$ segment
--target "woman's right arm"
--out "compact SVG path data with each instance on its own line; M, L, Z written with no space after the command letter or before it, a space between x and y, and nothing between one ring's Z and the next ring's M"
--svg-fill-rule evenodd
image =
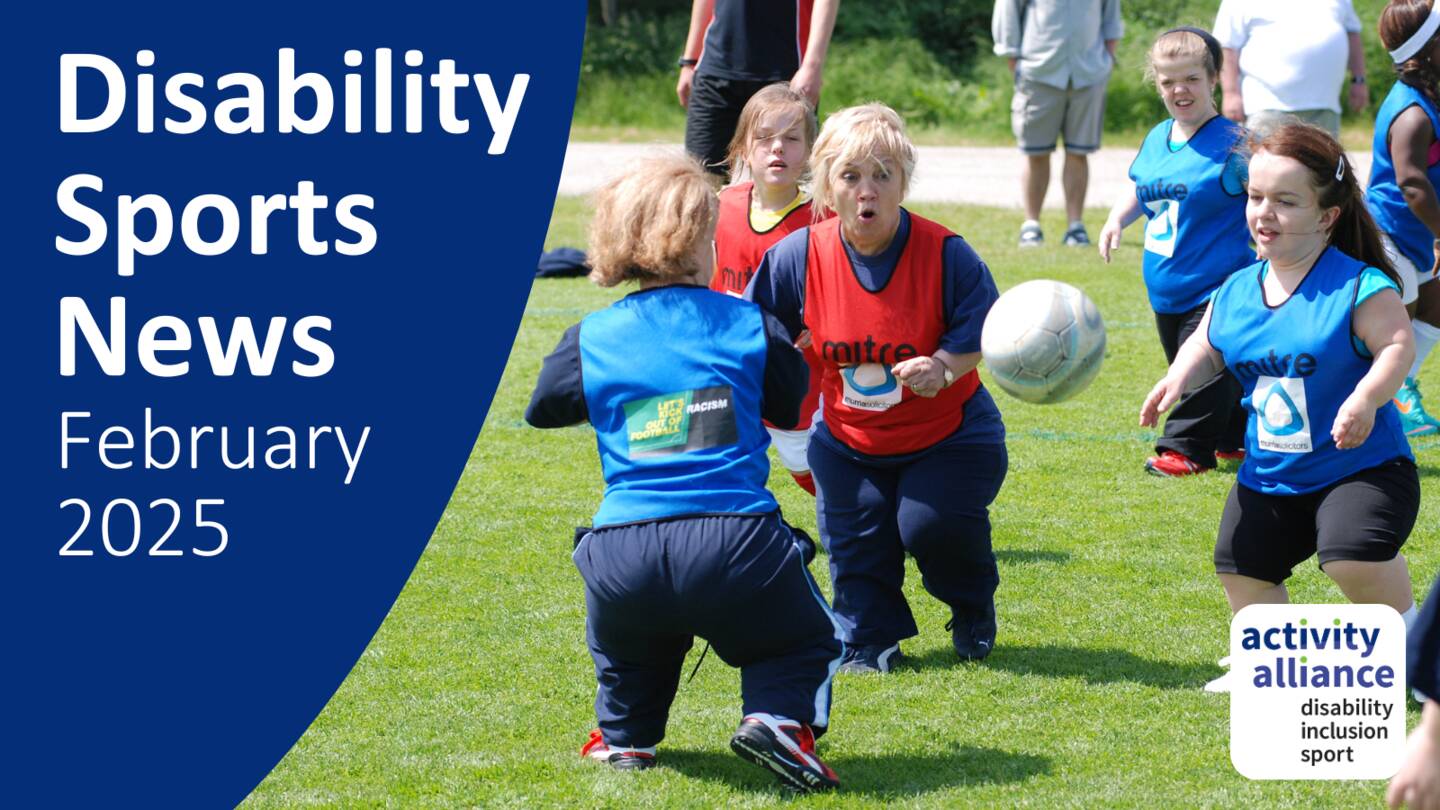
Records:
M1133 181L1127 181L1127 191L1115 203L1100 233L1098 249L1101 257L1109 264L1112 252L1119 247L1122 231L1142 215L1141 203L1137 197Z
M778 428L789 431L795 428L803 415L801 409L808 389L809 371L802 353L790 340L785 329L772 314L762 311L767 344L767 353L762 395L762 417Z
M1208 340L1209 326L1213 310L1213 302L1207 309L1199 325L1177 354L1165 377L1158 382L1146 398L1140 411L1140 426L1153 427L1157 425L1159 415L1169 410L1181 396L1195 384L1211 377L1223 370L1223 359Z
M1224 48L1221 68L1222 110L1223 116L1232 121L1243 124L1245 119L1239 63L1239 49Z
M1428 155L1436 136L1428 117L1419 106L1411 106L1395 119L1390 131L1390 146L1397 182L1412 213L1436 236L1440 238L1440 200L1427 174Z
M804 294L808 240L808 227L788 235L768 250L744 292L743 298L756 303L776 317L789 333L792 342L798 342L805 329L803 315Z
M544 359L541 371L525 414L525 421L536 428L555 428L566 427L588 421L588 409L584 398L579 341L580 324L576 324L565 332L553 352Z

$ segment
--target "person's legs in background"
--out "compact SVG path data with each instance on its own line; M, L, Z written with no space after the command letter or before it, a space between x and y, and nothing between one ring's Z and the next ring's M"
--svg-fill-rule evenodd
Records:
M1022 172L1022 200L1026 218L1021 227L1019 241L1020 247L1039 247L1044 241L1039 218L1050 180L1050 159L1056 145L1065 116L1065 91L1043 84L1020 78L1016 83L1012 100L1012 130L1026 159Z
M1099 150L1104 124L1105 94L1107 83L1103 81L1090 86L1068 89L1065 93L1064 127L1065 159L1062 180L1064 189L1067 226L1063 241L1066 246L1083 247L1092 244L1082 221L1089 176L1088 155Z
M1145 462L1146 471L1159 476L1178 477L1202 472L1215 468L1218 450L1236 451L1243 442L1243 419L1239 424L1238 437L1235 414L1240 408L1241 386L1228 371L1223 371L1184 394L1167 416L1162 434L1155 444L1156 454ZM1167 361L1172 362L1179 349L1200 324L1209 302L1188 311L1174 314L1156 313L1156 326Z

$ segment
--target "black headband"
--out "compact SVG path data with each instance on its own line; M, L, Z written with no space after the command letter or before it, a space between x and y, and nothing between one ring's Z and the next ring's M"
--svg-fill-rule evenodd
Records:
M1164 35L1180 32L1192 33L1200 37L1211 56L1217 76L1222 66L1223 56L1221 46L1210 32L1193 26L1183 26L1167 30Z

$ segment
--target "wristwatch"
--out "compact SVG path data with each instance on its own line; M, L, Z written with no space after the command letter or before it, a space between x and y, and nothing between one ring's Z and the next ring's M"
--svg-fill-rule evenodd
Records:
M683 57L677 60L677 67L682 68L689 67L694 68L698 63L698 59L686 58Z
M946 364L942 363L942 366L944 370L944 381L945 379L944 387L948 387L953 384L956 378L954 373Z

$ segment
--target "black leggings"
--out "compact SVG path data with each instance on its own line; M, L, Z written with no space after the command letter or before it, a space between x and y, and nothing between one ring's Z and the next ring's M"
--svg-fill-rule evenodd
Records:
M1238 574L1278 585L1290 576L1294 566L1315 555L1321 567L1332 561L1386 562L1396 557L1413 528L1421 501L1417 467L1409 458L1398 458L1358 472L1314 492L1297 495L1268 495L1236 483L1226 501L1214 555L1216 572Z
M1201 467L1213 468L1215 464L1214 452L1243 449L1247 415L1240 405L1242 388L1227 369L1216 375L1182 396L1170 412L1165 422L1162 435L1156 442L1156 452L1174 451L1185 455ZM1156 326L1168 364L1172 363L1181 346L1198 327L1208 306L1207 302L1189 311L1175 314L1155 313Z

